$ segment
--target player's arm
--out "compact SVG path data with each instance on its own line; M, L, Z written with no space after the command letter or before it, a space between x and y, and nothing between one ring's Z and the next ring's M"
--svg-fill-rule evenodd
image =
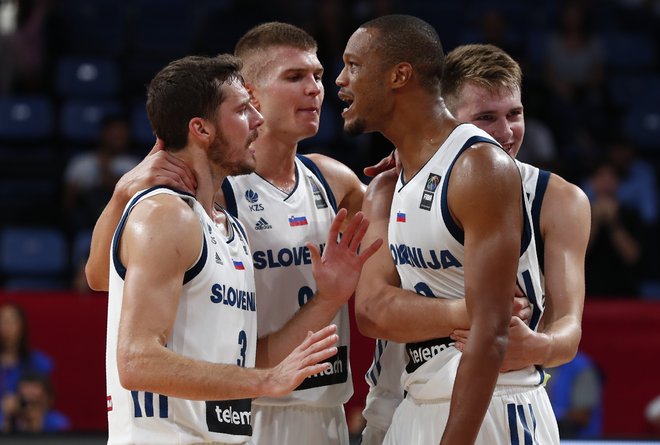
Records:
M339 231L345 221L347 213L346 209L341 209L332 222L322 256L317 245L308 242L306 246L311 252L313 274L317 288L315 295L279 330L259 339L257 346L257 366L270 366L285 357L296 344L300 342L307 332L316 330L330 323L340 309L354 293L357 282L364 264L380 246L383 241L378 239L368 244L362 242L369 223L359 211L349 222L340 239L338 239Z
M126 389L148 391L193 400L252 398L264 395L280 396L289 392L308 376L323 371L328 365L314 364L336 353L334 325L306 338L300 347L275 368L260 370L196 360L176 354L166 347L166 339L170 336L175 320L185 272L196 262L203 243L202 227L197 217L182 200L171 196L158 196L138 204L132 211L121 239L120 250L121 259L127 270L126 274L117 349L117 359L120 382Z
M542 236L544 240L544 250L546 305L544 317L545 325L540 337L538 352L534 354L534 347L530 348L534 359L533 364L538 364L548 367L558 366L572 360L577 351L581 336L581 324L585 293L584 264L590 229L590 204L584 192L556 175L552 174L542 206L540 220Z
M352 170L342 163L329 157L318 154L309 154L308 156L318 167L328 182L337 201L338 208L344 208L348 210L348 220L350 220L361 208L366 187Z
M508 348L502 366L502 371L519 369L532 365L541 365L547 367L554 367L568 362L576 355L581 335L581 323L585 291L584 264L590 229L590 204L584 192L574 185L553 174L543 201L540 218L541 233L544 243L545 287L546 298L543 330L535 332L521 320L513 316L509 332ZM456 330L451 337L458 340L456 347L463 348L468 338L469 330Z
M412 342L447 336L457 327L468 327L467 311L463 300L449 300L425 297L400 288L400 280L391 256L389 245L386 241L364 267L356 290L355 307L356 320L361 333L369 337L386 339L403 343ZM377 238L387 239L389 218L391 203L398 175L393 169L378 175L369 183L363 204L363 212L371 221L364 240L365 244Z
M469 444L474 443L484 416L490 402L506 349L509 323L511 316L511 297L514 293L521 241L522 227L522 198L520 177L516 166L511 158L502 150L488 143L468 149L456 162L448 184L448 201L451 214L464 231L465 258L464 263L465 298L471 325L470 341L466 345L461 357L453 389L448 420L441 444Z
M165 185L192 193L196 190L196 179L191 169L181 160L162 149L162 143L157 143L146 157L138 165L121 177L116 185L111 199L104 209L96 223L93 232L90 248L90 253L86 264L85 271L89 286L95 290L108 291L109 261L109 251L113 235L125 207L132 196L139 191L155 185Z

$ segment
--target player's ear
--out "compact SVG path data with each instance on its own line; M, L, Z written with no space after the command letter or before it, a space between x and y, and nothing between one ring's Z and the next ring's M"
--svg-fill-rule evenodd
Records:
M403 62L396 65L391 71L390 77L390 81L392 88L400 88L407 84L412 77L413 69L411 65L407 62Z
M195 117L189 121L189 134L192 138L197 140L202 141L207 145L212 139L214 137L215 129L209 120L198 117Z

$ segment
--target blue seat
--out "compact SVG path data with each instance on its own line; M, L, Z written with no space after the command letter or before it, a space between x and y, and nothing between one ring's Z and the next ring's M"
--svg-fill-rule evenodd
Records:
M60 112L60 130L62 137L70 142L93 142L98 139L100 131L100 124L105 116L115 114L119 114L124 111L121 106L116 100L110 99L101 99L97 100L87 99L70 99L62 104Z
M31 277L54 278L67 270L69 262L68 247L66 239L63 233L57 229L50 227L4 227L0 235L0 269L5 276L17 278L22 277Z
M56 92L63 96L76 96L80 97L91 96L108 96L117 94L119 90L119 71L117 66L113 59L100 57L76 57L71 56L62 58L57 62L56 81Z
M0 139L19 141L36 141L44 139L50 136L52 132L54 120L53 109L50 99L45 96L5 96L0 98Z

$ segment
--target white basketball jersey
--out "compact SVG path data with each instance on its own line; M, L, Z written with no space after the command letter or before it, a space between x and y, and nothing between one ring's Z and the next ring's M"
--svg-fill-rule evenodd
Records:
M315 293L316 287L312 272L310 251L304 246L309 241L322 249L326 243L329 229L336 212L335 198L318 168L306 157L298 155L295 161L296 169L296 185L291 193L286 193L255 173L248 175L227 178L223 186L227 209L239 218L246 228L253 254L257 292L259 296L258 333L260 337L280 329ZM260 398L253 401L257 405L288 405L337 406L347 402L353 392L349 361L349 327L348 308L345 304L333 320L338 329L338 354L327 361L332 363L332 370L308 378L290 395L279 398Z
M429 161L408 183L404 183L401 174L393 198L388 233L391 253L401 279L403 288L429 297L444 298L464 298L464 257L463 232L451 217L447 200L447 186L454 162L465 149L478 142L487 142L498 145L488 134L471 124L461 124L451 134ZM452 340L447 337L406 345L408 360L402 379L403 388L416 400L446 399L450 398L461 354L453 345ZM544 307L536 249L531 222L531 215L525 200L525 220L518 271L518 283L529 299L533 310L529 326L536 330ZM500 374L497 384L530 386L542 384L543 379L542 371L531 365L524 369Z
M389 427L395 410L404 396L404 392L401 386L401 377L407 362L407 356L405 350L405 345L395 342L377 339L376 344L373 363L364 378L370 386L363 415L369 425L384 431ZM531 206L531 213L538 259L542 270L543 260L543 244L540 234L540 212L545 192L549 181L550 173L528 164L516 161L521 174L523 188L528 202Z
M536 248L541 274L542 288L545 289L544 284L544 245L541 234L540 223L540 214L543 201L551 175L549 171L543 170L526 163L515 160L521 174L523 189L526 195L530 208L533 225Z
M207 401L193 401L141 391L130 391L123 388L119 381L116 358L118 333L126 269L120 260L118 246L128 216L136 204L158 194L177 195L191 206L199 218L204 237L198 262L186 272L173 329L166 346L175 353L198 360L251 367L255 365L257 325L255 289L251 256L244 230L236 219L228 215L228 236L222 235L200 204L192 196L161 187L156 187L137 194L128 204L112 241L107 333L106 366L109 433L109 444L188 444L204 442L225 443L245 443L251 436L251 400Z

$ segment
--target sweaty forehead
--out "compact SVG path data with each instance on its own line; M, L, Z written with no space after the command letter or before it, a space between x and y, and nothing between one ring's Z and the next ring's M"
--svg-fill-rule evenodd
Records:
M372 55L375 48L375 30L368 28L358 28L352 35L347 43L344 55L347 56L351 56L361 58L365 58L369 55Z

